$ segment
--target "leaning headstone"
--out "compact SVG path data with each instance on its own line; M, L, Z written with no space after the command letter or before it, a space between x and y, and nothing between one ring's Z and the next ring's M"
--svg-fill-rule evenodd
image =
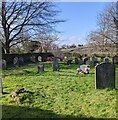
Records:
M15 67L19 67L19 61L18 57L16 57L13 59L13 63Z
M54 59L52 63L52 67L53 71L59 71L60 70L60 66L59 65L58 60Z
M6 70L7 68L7 64L6 60L2 59L0 62L0 68L1 66L3 70Z
M41 62L42 62L42 57L40 56L38 56L38 61Z
M39 64L38 67L38 73L45 71L44 70L44 64Z
M104 64L100 64L96 66L95 82L95 88L98 89L113 88L115 88L115 65L114 64L106 63L102 63Z
M112 59L113 64L118 64L118 56L114 56Z
M20 57L19 60L19 65L24 65L24 61L23 57Z

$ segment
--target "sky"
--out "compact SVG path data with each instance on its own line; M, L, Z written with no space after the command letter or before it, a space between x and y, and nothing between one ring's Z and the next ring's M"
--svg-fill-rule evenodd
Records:
M59 36L60 36L60 41L57 42L59 46L64 45L70 45L74 44L76 45L81 44L85 44L87 43L86 38L90 31L92 31L96 30L97 26L96 21L97 21L97 17L100 12L103 12L104 8L109 4L111 3L107 2L58 2L56 3L55 3L57 7L61 12L58 16L59 20L60 19L66 20L66 22L60 23L57 25L56 29L61 32Z

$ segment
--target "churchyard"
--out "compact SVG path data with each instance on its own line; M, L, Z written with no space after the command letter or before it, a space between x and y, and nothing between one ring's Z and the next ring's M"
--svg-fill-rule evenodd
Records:
M112 68L112 71L105 70L109 65L106 66L101 69L97 68L100 73L96 73L95 67L92 66L92 61L91 61L89 74L78 74L76 69L80 66L73 62L68 65L63 62L59 62L59 66L56 65L57 69L52 69L54 66L51 61L49 62L43 62L42 64L38 63L26 65L16 68L12 67L7 69L8 70L3 70L3 80L2 78L3 91L2 98L0 102L2 102L2 117L5 118L62 118L67 118L65 117L74 118L116 118L117 114L116 112L117 104L116 106L117 97L116 99L118 87L116 83L117 83L118 74L118 65L109 66ZM109 84L105 81L105 86L103 81L101 81L101 73L106 81L107 74L113 82L109 82ZM99 80L96 80L96 76L98 77ZM103 69L103 75L101 72ZM111 71L111 77L109 76ZM116 75L114 78L112 75ZM115 71L113 70L115 66ZM106 84L108 88L105 87ZM110 62L112 61L110 58Z

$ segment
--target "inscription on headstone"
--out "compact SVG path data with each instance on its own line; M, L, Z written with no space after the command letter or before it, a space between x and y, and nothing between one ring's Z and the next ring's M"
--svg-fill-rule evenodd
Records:
M113 64L107 63L102 63L104 64L100 64L96 66L96 70L95 81L95 88L98 89L111 88L115 88L115 66Z

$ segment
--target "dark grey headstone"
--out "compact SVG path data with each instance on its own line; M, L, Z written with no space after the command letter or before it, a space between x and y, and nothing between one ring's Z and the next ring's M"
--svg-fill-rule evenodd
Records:
M38 73L45 71L44 70L44 64L39 64L38 67Z
M95 66L98 64L97 58L96 57L92 57L92 65Z
M78 58L75 58L75 64L79 64L79 62Z
M60 70L60 66L59 65L58 60L53 60L52 65L53 72L54 71L59 71Z
M107 57L104 58L105 63L109 63L109 58Z
M35 63L36 61L36 57L35 56L31 56L30 58L31 62Z
M113 64L107 63L102 63L104 64L100 64L96 66L96 70L95 83L96 89L112 88L115 88L115 66Z
M24 65L24 61L23 57L20 57L19 60L19 65Z
M112 59L113 64L118 64L118 56L114 56Z

